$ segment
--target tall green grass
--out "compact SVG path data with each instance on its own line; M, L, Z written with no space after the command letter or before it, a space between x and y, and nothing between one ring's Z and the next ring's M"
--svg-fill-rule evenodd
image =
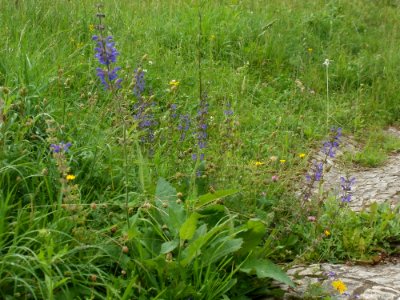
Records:
M385 246L395 237L398 226L388 208L377 209L369 221L381 224L380 241L364 238L357 227L347 230L343 224L332 224L329 218L336 217L331 202L319 210L322 222L315 226L307 222L307 216L293 192L308 168L308 158L333 126L361 135L390 124L398 125L400 112L396 78L399 74L399 8L395 1L227 1L107 1L104 5L106 32L113 36L120 54L118 60L125 87L117 98L103 91L95 74L94 43L91 39L96 21L95 1L0 1L0 34L4 38L0 50L0 248L0 297L6 299L58 299L62 297L69 299L129 299L133 294L136 299L172 299L175 292L182 292L181 298L209 299L262 292L258 281L251 281L251 288L244 287L253 274L263 273L255 267L244 267L244 253L238 245L244 242L250 258L290 261L299 255L306 260L364 258L372 254L375 246ZM124 128L129 138L124 142L116 100L128 113L135 100L131 95L133 71L139 66L146 70L146 83L156 102L155 114L161 118L156 131L157 141L155 154L140 145L140 132L129 118ZM199 50L201 54L203 89L208 93L209 109L208 143L205 163L193 162L190 156L197 146L193 137L181 143L170 122L170 105L177 104L181 112L196 114L199 100ZM64 192L60 184L60 175L49 149L49 137L74 143L65 159L76 178L80 211L74 214L60 208ZM159 177L167 178L169 189L182 194L175 199L187 204L180 220L166 227L176 226L174 234L165 230L164 224L173 213L157 202L160 190L156 183ZM309 251L310 240L318 240L323 226L331 226L348 237L355 234L362 245L367 239L367 246L354 247L335 237L335 244L325 239ZM165 263L166 246L178 261L187 259L188 246L202 242L199 252L208 253L213 263L207 268L200 253L189 268ZM266 277L286 281L285 277L268 261L261 265L272 271ZM322 64L329 58L329 115L327 120L326 70ZM361 227L368 222L368 217L342 212ZM228 122L223 113L228 102L235 113ZM181 82L175 92L168 91L171 79ZM224 199L218 190L238 190ZM189 231L187 241L179 233L182 228ZM204 201L212 207L196 207L197 201ZM222 248L228 254L223 259L217 255ZM129 255L122 250L124 245L129 245ZM200 236L207 234L211 238L205 242ZM203 18L200 30L198 19L199 12ZM204 176L195 177L199 169ZM255 239L246 241L246 234ZM134 226L127 226L127 218Z

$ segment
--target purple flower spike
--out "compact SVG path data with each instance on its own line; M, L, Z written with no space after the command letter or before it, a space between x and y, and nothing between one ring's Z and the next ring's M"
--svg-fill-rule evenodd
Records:
M355 182L355 178L341 177L341 185L342 193L341 200L343 203L347 203L351 202L352 192L352 187Z
M96 73L105 89L113 89L111 88L119 89L122 79L118 78L117 72L122 68L119 67L111 68L111 64L116 62L119 53L115 47L115 43L111 40L113 39L110 35L106 38L96 35L91 38L98 43L95 49L95 57L98 59L99 63L106 66L105 68L97 68Z
M336 153L336 149L339 147L340 139L341 135L342 137L342 129L340 128L334 129L336 128L332 128L331 131L331 132L335 134L331 140L324 143L322 151L323 151L323 153L332 158L334 158Z
M58 144L51 144L50 147L51 151L54 153L67 152L69 151L69 148L73 145L69 142L66 143L62 142Z
M119 55L119 52L118 52L115 47L115 43L111 40L113 39L110 35L106 38L100 38L99 36L95 36L91 39L97 41L97 46L95 49L96 52L95 56L101 64L108 66L112 63L115 63L118 55Z

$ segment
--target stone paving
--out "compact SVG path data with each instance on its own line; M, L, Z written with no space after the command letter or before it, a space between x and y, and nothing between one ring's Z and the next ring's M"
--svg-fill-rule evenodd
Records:
M286 287L286 293L283 299L305 299L305 290L314 284L320 285L332 290L331 284L334 279L327 274L335 274L336 278L340 278L347 286L347 295L338 295L338 299L390 300L400 300L400 261L393 259L389 262L383 263L373 266L321 264L316 264L308 266L296 266L290 269L288 273L297 285L297 289L290 289ZM400 203L400 153L398 152L391 155L385 165L377 168L348 170L350 177L356 177L356 182L354 186L352 199L350 206L353 210L358 211L368 208L371 203L376 202L380 203L387 202L393 206ZM325 183L325 190L332 190L338 192L340 189L340 176L346 175L344 170L334 160L328 160L331 169L324 175ZM350 138L343 138L341 148L345 150L338 151L337 158L346 151L355 151L360 147ZM387 132L400 138L400 130L393 128L389 128ZM328 182L338 182L337 186L329 185ZM319 153L315 159L321 158L323 154Z
M360 170L344 170L337 165L334 160L329 160L328 163L331 167L330 171L324 175L325 184L325 188L333 190L338 193L340 186L340 176L346 176L347 171L350 177L355 177L352 200L349 205L353 210L358 211L368 207L373 202L381 203L388 202L393 206L400 203L400 153L397 153L390 156L384 166L375 168ZM344 146L344 151L355 151L358 147L350 138L345 138L343 142ZM400 138L400 130L396 130L395 128L389 128L386 132ZM331 182L336 182L338 183L337 187L327 184ZM338 157L344 152L338 151Z

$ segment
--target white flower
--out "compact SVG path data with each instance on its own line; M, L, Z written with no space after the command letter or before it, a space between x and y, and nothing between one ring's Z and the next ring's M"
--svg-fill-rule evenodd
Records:
M323 64L324 66L329 67L331 60L327 59L326 58Z

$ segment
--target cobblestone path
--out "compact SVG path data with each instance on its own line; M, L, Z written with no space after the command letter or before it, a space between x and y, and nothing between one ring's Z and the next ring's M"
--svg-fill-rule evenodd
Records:
M383 263L373 266L321 264L316 264L308 266L295 266L287 272L298 285L297 289L289 290L285 295L285 299L299 299L303 298L305 289L311 284L318 282L324 286L329 286L333 279L329 278L329 274L335 273L347 286L349 294L338 296L338 299L392 300L400 300L400 260L393 259L389 262ZM366 169L348 170L350 177L355 177L356 181L350 206L355 211L359 211L363 209L367 209L370 204L374 202L382 203L387 201L393 206L400 204L400 152L391 154L384 166ZM339 191L339 186L329 186L329 182L340 182L340 176L345 176L343 168L340 168L336 162L331 160L327 162L332 166L330 170L324 177L326 184L324 188ZM355 151L358 145L348 138L343 138L344 151ZM393 128L389 128L387 132L400 138L400 130Z

